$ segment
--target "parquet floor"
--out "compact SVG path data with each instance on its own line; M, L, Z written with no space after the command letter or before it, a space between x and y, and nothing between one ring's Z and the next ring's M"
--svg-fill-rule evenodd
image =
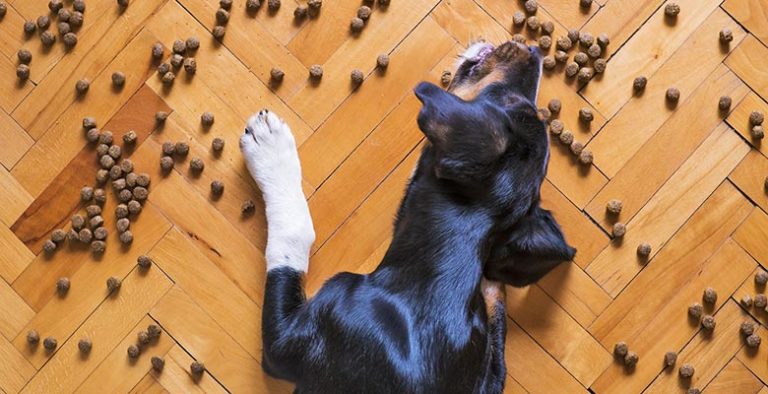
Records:
M114 0L89 0L77 46L66 52L60 42L48 50L22 33L23 22L48 13L46 0L5 0L9 9L0 23L0 332L0 391L6 393L103 392L291 392L291 385L268 378L260 369L260 306L263 295L265 222L258 190L246 173L236 142L249 114L266 106L290 122L300 148L306 191L317 233L307 285L311 293L337 271L366 272L374 268L388 245L392 218L423 141L415 122L419 104L410 91L421 80L439 81L443 70L451 70L457 54L477 37L500 43L519 31L512 27L513 12L523 8L519 0L396 0L387 8L376 7L362 34L351 36L348 28L361 0L326 0L319 17L294 23L295 0L284 0L279 12L245 13L245 0L235 0L223 44L211 38L218 0L135 0L121 13ZM749 112L768 110L768 3L764 0L679 0L682 11L674 23L664 17L663 0L596 0L587 12L575 0L539 0L538 18L555 22L555 39L571 28L610 36L608 70L583 88L564 76L561 65L543 77L539 106L557 97L563 105L559 118L594 154L593 165L583 166L555 138L544 198L579 251L574 263L562 266L533 287L508 290L507 393L621 393L650 392L683 393L691 386L713 393L768 393L768 343L751 352L738 332L742 320L760 321L759 335L768 341L766 311L740 307L742 295L765 292L754 284L753 275L768 265L768 194L763 183L768 172L768 147L749 137ZM131 225L135 238L130 247L121 247L115 230L115 197L109 189L104 215L109 233L105 255L95 259L86 246L62 246L50 257L41 250L54 228L70 229L69 218L80 209L79 188L93 184L97 157L80 128L84 116L94 116L103 130L112 130L117 142L130 129L138 134L136 147L124 150L138 171L151 174L150 197ZM163 86L149 55L155 41L169 49L175 39L199 36L198 73L191 79L182 71L171 88ZM167 176L159 168L162 143L187 140L191 157L203 157L207 168L196 176L181 159ZM687 318L687 308L710 286L720 294L712 313L718 325L710 336ZM132 362L125 351L148 324L158 324L164 333ZM629 227L623 240L610 240L613 219L604 214L609 199L624 201L619 219ZM631 374L611 356L616 341L626 341L641 359ZM678 364L691 363L696 371L691 381L680 381L676 369L661 368L666 351L679 352ZM14 76L19 47L32 50L31 80L20 84ZM26 336L30 328L59 340L56 352L28 346ZM307 73L312 64L322 64L326 73L319 85L308 82ZM665 104L665 90L674 84L682 93L676 108ZM192 360L204 361L208 371L196 382L188 371ZM641 241L653 246L649 263L641 264L635 254ZM633 95L631 81L640 74L650 79L643 95ZM350 87L349 72L357 67L367 75L357 91ZM211 198L208 185L215 179L225 182L225 193L218 199ZM104 282L112 275L123 279L122 288L110 297ZM137 255L149 254L157 264L145 272L136 267ZM392 62L384 74L375 70L376 56L388 52ZM57 296L55 284L59 277L70 277L71 287L66 296ZM269 84L270 69L276 65L286 73L279 87ZM84 77L92 82L86 97L75 95L75 82ZM128 76L123 89L112 89L111 74L119 70ZM577 120L580 108L590 108L596 117L588 127ZM254 216L241 216L241 203L250 197L257 203ZM734 100L729 114L718 112L718 97L728 95ZM87 357L79 356L78 340L89 337L94 347ZM725 47L717 41L723 27L731 28L735 39ZM221 156L209 152L215 136L227 141ZM199 126L203 111L216 114L210 130ZM165 357L162 373L151 370L150 357ZM155 126L156 111L171 113L164 127Z

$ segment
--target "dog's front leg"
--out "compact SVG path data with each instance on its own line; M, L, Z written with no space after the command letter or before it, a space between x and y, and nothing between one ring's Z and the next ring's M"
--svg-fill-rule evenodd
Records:
M306 300L302 285L303 277L307 271L310 248L315 238L312 222L301 184L301 171L295 141L287 124L273 113L263 110L249 119L246 129L240 140L240 146L249 171L262 192L265 203L268 231L266 251L267 277L263 310L263 357L262 364L267 371L279 377L297 381L306 344L301 343L306 335L306 327L299 327L300 314L306 313Z
M481 289L486 306L486 310L488 315L488 339L490 342L491 353L490 362L483 388L480 392L484 394L499 393L503 393L506 375L506 371L504 351L506 332L505 289L503 283L490 281L483 277L481 280Z

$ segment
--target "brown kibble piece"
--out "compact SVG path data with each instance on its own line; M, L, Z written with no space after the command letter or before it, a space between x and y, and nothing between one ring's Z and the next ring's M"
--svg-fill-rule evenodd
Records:
M613 352L615 356L620 357L618 358L623 358L627 355L628 351L628 345L623 341L622 341L615 343Z
M55 14L56 13L61 9L63 8L63 4L61 0L50 0L48 4L48 7L51 12Z
M357 13L357 17L365 21L366 21L370 18L372 11L370 7L363 5L358 9ZM316 0L310 0L309 4L311 8L312 6L312 1L318 1Z
M162 331L158 325L154 324L149 324L147 327L147 333L148 333L151 340L154 340L160 337Z
M72 216L71 220L72 228L79 231L81 229L82 229L85 224L85 220L83 216L79 214L76 214Z
M612 231L613 237L618 238L619 238L623 237L626 233L626 226L624 223L618 222L613 225Z
M184 57L180 54L175 53L170 57L170 62L171 66L175 69L177 69L181 67L184 61Z
M589 57L586 53L582 52L579 52L574 55L574 62L580 66L582 67L586 65L589 61Z
M730 28L725 28L720 31L719 36L720 42L724 44L727 44L733 41L733 33Z
M637 246L637 255L642 258L648 258L650 255L652 250L651 245L645 242L642 243Z
M128 208L126 204L120 204L116 206L115 211L115 217L119 219L126 218L129 214Z
M158 75L163 76L168 72L171 71L171 65L168 63L161 63L157 68Z
M567 64L565 69L565 73L567 77L573 77L578 73L579 69L579 65L575 62L571 62Z
M566 63L568 60L568 54L565 52L561 50L557 50L555 53L554 57L557 63Z
M551 21L546 21L541 24L541 33L550 36L554 32L555 26L553 22Z
M593 153L589 150L588 149L584 149L579 156L579 161L581 164L588 165L592 163L594 158Z
M592 0L580 0L580 7L585 8L587 8L591 7L592 3Z
M597 44L604 48L610 43L610 39L607 33L602 33L598 35L597 40Z
M133 189L132 193L134 199L140 202L145 201L148 197L148 191L145 187L139 186L138 186Z
M132 233L129 229L119 235L120 242L127 245L132 243L134 238Z
M203 126L210 127L214 122L215 121L213 113L206 111L201 116L201 123Z
M50 254L54 252L55 251L57 246L56 243L51 240L46 240L43 245L43 250L46 254Z
M531 16L527 18L526 23L526 27L534 32L539 30L541 25L539 19L535 16Z
M364 75L362 71L358 69L354 69L351 73L350 77L353 84L355 85L359 85L363 83L364 79Z
M29 79L30 73L30 67L25 64L21 64L17 66L16 72L17 78L21 81L25 81Z
M732 101L731 97L727 96L721 96L718 103L718 106L721 111L728 111L732 105Z
M584 67L579 70L577 77L578 81L582 83L587 83L592 79L594 75L594 71L592 68L588 67Z
M50 22L50 17L46 15L42 15L37 18L37 26L41 31L44 30L48 29L50 26L51 20Z
M91 229L95 229L102 226L104 224L104 220L102 216L100 215L94 215L89 221L89 222Z
M112 293L118 290L121 286L122 282L119 278L113 276L108 278L106 282L107 288L109 293Z
M679 101L680 96L680 92L677 88L673 87L671 87L667 89L666 94L666 99L670 102L675 103Z
M51 236L51 240L56 243L60 243L64 241L66 237L66 232L62 229L56 229L52 232Z
M285 75L283 71L279 68L273 67L270 72L270 77L271 81L275 83L279 83L283 80Z
M175 146L174 150L176 155L183 157L187 156L189 152L189 145L188 143L184 141L180 141L175 144Z
M219 137L217 137L212 140L212 147L213 151L218 152L222 151L225 145L225 140Z
M127 353L129 358L134 359L138 358L140 354L140 350L138 346L131 344L127 349Z
M280 8L281 4L281 0L268 0L267 4L270 11L276 11Z
M133 194L131 190L126 189L119 191L118 196L117 196L119 201L123 203L127 203L129 201L133 198Z
M72 6L75 11L83 13L86 9L86 5L84 0L74 0L72 4Z
M63 41L64 45L68 48L71 48L77 45L78 39L78 38L76 34L72 32L67 32L63 37Z
M152 266L153 262L153 260L148 256L146 255L142 255L137 258L137 265L141 268L145 270L150 268Z
M746 308L751 308L753 304L753 300L751 296L748 294L747 294L743 296L740 302Z
M133 130L131 130L124 134L122 138L124 143L124 144L129 145L135 144L137 140L138 136L136 132Z
M570 146L570 149L573 154L577 156L580 155L584 148L584 144L578 141L573 141Z
M557 39L556 44L557 49L564 50L562 51L567 51L571 49L573 44L571 40L566 36L562 36Z
M183 60L183 66L184 68L186 73L192 75L196 74L197 66L196 59L192 57L189 57Z
M596 59L593 64L593 66L595 73L600 74L604 73L607 67L607 62L605 59L599 58L601 59Z
M163 74L162 81L165 85L171 85L174 81L176 76L175 75L173 72L170 71Z
M307 6L301 5L299 5L295 8L294 13L294 18L298 20L304 19L308 16L309 10Z
M554 135L559 135L563 132L564 128L563 122L557 119L555 119L550 122L550 132Z
M365 26L365 21L362 19L356 16L351 19L350 24L350 30L354 33L360 32Z
M86 186L81 189L80 193L81 201L86 202L90 201L93 197L93 188L88 186Z
M452 78L452 74L449 70L444 70L441 75L441 84L445 87L446 87L451 84Z
M634 368L638 362L639 360L639 356L636 352L630 351L629 351L624 358L624 365L628 368Z
M214 196L218 196L222 194L224 190L224 183L219 180L215 180L213 181L212 181L210 186L211 190L211 192Z
M669 351L665 353L664 358L664 363L665 367L672 367L676 364L677 358L677 353L673 351Z
M94 128L86 131L86 140L90 143L94 143L98 141L101 133L99 129Z
M695 371L694 367L690 364L685 363L681 366L679 370L679 376L684 379L690 378L694 375Z
M544 36L539 37L538 41L539 47L545 50L548 50L552 45L552 40L550 36L548 36L544 35Z
M524 13L520 11L516 11L513 15L513 25L517 26L521 26L525 23L526 17Z
M174 154L176 145L172 142L168 141L162 144L162 151L163 155L168 156L170 156Z
M204 161L200 158L195 157L191 160L189 165L191 170L195 172L201 172L203 171L205 166Z
M579 118L582 122L589 123L593 121L594 119L594 115L591 110L591 109L584 107L586 108L581 108L579 111Z
M82 354L86 355L90 353L92 349L92 341L89 339L85 338L78 340L78 348L81 354Z
M714 288L709 287L704 290L704 292L702 298L705 303L710 304L715 304L717 300L717 293Z
M163 156L160 161L160 166L162 171L166 173L170 171L174 166L174 162L172 158L168 156Z
M554 57L552 56L545 56L542 61L542 65L544 69L549 70L550 70L554 69L556 65L556 61Z
M752 125L761 125L764 121L764 115L762 112L758 111L752 111L750 114L749 119L749 123Z
M593 36L589 33L584 32L586 33L581 33L579 39L580 44L585 48L588 48L593 45L595 40Z
M93 240L93 235L91 230L87 228L82 228L78 233L78 237L81 243L89 243Z
M701 324L704 329L708 331L711 331L715 329L716 323L715 319L713 316L709 315L705 315L702 319Z
M761 140L765 137L765 132L763 126L759 125L754 125L756 126L753 126L750 132L751 136L754 139Z
M136 215L136 214L140 213L142 209L141 205L138 201L134 200L130 200L127 205L129 213Z
M321 66L319 65L312 65L309 70L309 74L311 79L317 80L321 79L323 75L323 70Z
M534 14L536 13L538 9L538 5L536 1L537 0L529 0L525 1L524 6L525 11L529 14Z
M100 143L108 145L112 145L114 141L114 137L112 132L107 130L103 131L102 131L99 137L99 139Z
M253 201L249 199L243 202L241 206L241 213L244 215L250 214L254 212L255 210L255 205Z
M190 366L190 371L194 376L198 377L202 375L205 371L205 367L203 363L198 361L193 361Z
M122 154L122 148L118 145L113 145L109 147L108 152L109 156L116 160L120 158ZM103 132L102 137L105 135Z
M116 228L120 234L126 231L130 228L130 221L129 219L124 217L125 218L121 218L116 221Z
M761 342L761 338L759 335L755 334L750 334L752 335L747 336L746 341L747 346L751 348L756 348L760 346Z
M25 21L23 28L25 34L30 35L34 33L37 29L36 23L33 21Z
M551 99L548 104L548 108L552 114L557 114L561 111L562 105L560 100L555 98L556 99Z
M97 205L93 204L86 207L86 211L88 218L92 218L96 216L101 215L102 211L101 207Z
M385 69L388 67L389 63L389 56L386 54L380 54L377 58L377 67L380 69Z
M56 39L55 35L51 32L47 30L40 34L40 39L43 46L48 47L52 46L55 43ZM68 34L75 34L70 32L64 35L65 39L66 38Z
M636 92L640 92L644 90L647 84L647 78L644 76L639 76L634 79L633 86L633 90Z
M165 363L164 359L158 356L153 356L151 359L151 363L152 367L156 372L160 372L163 370Z
M124 73L120 71L119 71L112 73L112 82L113 86L117 88L121 88L125 85L126 79L126 77Z
M27 332L27 334L26 339L28 344L32 345L36 345L39 343L40 339L39 333L36 330L32 329Z
M608 201L606 205L606 209L609 214L617 215L621 213L623 206L623 204L621 200L616 199L612 199Z
M178 39L177 38L172 45L172 49L173 53L183 55L186 51L186 45L185 41Z
M768 272L767 272L763 270L759 270L755 275L754 280L755 284L759 286L765 286L768 281Z
M25 49L19 49L17 52L17 56L19 63L28 65L31 62L32 58L32 54L29 50Z
M102 241L106 239L108 235L108 231L107 229L103 227L99 227L93 231L94 239L98 240L102 240Z
M598 58L601 56L602 52L602 48L597 44L593 44L588 48L587 53L591 58Z
M246 10L251 13L258 11L258 10L261 6L261 1L259 0L247 0L246 3Z
M768 298L763 294L756 294L754 298L754 306L757 308L761 309L765 308L768 303Z
M752 335L755 331L755 324L750 321L744 321L740 326L740 331L742 335L747 336Z
M58 344L57 340L54 338L49 336L44 339L43 344L44 348L49 351L52 351L56 349Z
M226 33L226 28L223 26L215 26L212 31L212 33L213 37L220 41L223 39Z
M164 55L164 49L163 45L159 42L153 44L152 51L152 57L157 60L162 59Z
M680 12L680 7L677 3L673 2L671 2L666 4L665 9L665 15L669 17L676 17Z
M137 343L141 346L145 346L149 344L150 343L150 339L149 334L145 331L140 331L137 335Z
M66 294L69 290L70 286L70 282L69 278L65 277L62 277L57 279L56 286L57 292L61 295L62 295Z
M574 135L569 131L563 131L559 136L560 141L565 145L569 145L568 146L572 143L574 139Z

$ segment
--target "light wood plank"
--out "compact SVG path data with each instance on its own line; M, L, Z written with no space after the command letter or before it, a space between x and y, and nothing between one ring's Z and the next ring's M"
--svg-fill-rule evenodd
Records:
M16 237L14 233L7 228L4 224L0 223L0 249L4 252L0 254L0 276L9 283L13 282L35 257L35 255L21 242Z
M735 357L722 369L706 388L707 394L727 394L736 392L747 394L757 394L764 386L762 382L740 361Z
M765 45L768 45L768 27L765 23L768 18L768 4L760 0L727 0L721 5L727 12L744 26Z
M13 346L14 345L0 335L0 360L3 360L3 368L0 368L0 390L12 393L19 392L21 389L37 371Z
M31 320L35 313L24 301L4 280L0 280L0 316L4 316L0 321L0 334L9 340L15 337L27 323Z
M765 100L768 100L768 71L759 59L765 59L768 55L768 47L762 44L752 35L748 35L726 60L725 64L730 68L743 80L759 95Z
M149 373L144 376L144 377L136 386L131 389L130 394L163 394L170 393Z
M756 208L752 213L734 233L733 238L754 258L764 267L768 267L768 214Z
M726 119L728 123L732 127L741 135L743 139L747 141L764 156L768 156L768 143L753 138L751 134L752 125L749 120L751 112L756 111L766 114L768 113L768 102L765 101L753 91L750 91L744 99L738 103ZM766 128L768 125L762 125Z
M755 203L768 213L768 189L766 191L765 180L768 175L768 159L755 150L751 150L748 154L729 176L729 180L744 193Z
M149 374L163 387L169 392L174 393L227 393L227 390L223 387L212 377L208 371L196 381L189 371L190 365L194 360L190 355L186 353L182 347L177 344L172 347L165 357L165 365L162 372L158 373L153 371Z
M2 110L0 110L0 139L3 143L0 147L0 163L6 169L11 169L33 144L34 140L27 133L16 121Z

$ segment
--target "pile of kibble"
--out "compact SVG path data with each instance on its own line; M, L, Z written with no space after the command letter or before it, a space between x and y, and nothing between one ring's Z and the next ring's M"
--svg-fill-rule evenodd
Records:
M197 62L194 56L200 46L200 40L193 36L184 40L178 39L173 42L172 47L172 53L167 62L163 62L158 65L157 70L158 76L166 86L171 86L174 82L180 69L183 67L188 77L194 76L197 71ZM158 42L153 45L151 52L152 56L157 62L162 61L165 55L165 50L162 43Z

